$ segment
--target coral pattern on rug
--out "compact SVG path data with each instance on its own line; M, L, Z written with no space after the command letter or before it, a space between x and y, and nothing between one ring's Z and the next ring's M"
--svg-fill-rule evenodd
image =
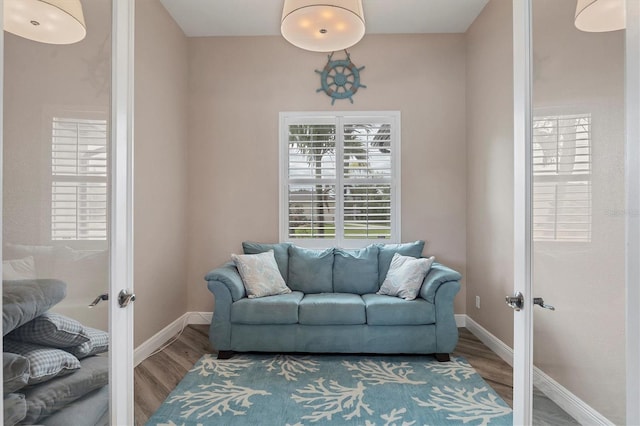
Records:
M464 359L452 356L451 362L440 363L430 356L286 355L262 354L242 354L227 360L217 360L214 355L204 355L194 366L146 424L155 426L238 425L264 425L303 426L332 424L339 425L389 426L455 425L512 425L512 411L504 402Z

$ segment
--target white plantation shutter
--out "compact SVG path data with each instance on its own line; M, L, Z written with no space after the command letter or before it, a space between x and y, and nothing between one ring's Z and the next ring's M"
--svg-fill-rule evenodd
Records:
M107 120L67 118L54 117L52 121L52 157L51 240L107 240L107 170L108 166L107 149Z
M535 241L591 241L591 118L590 114L576 114L572 115L546 116L534 118L533 133L533 236Z
M397 237L398 198L397 189L399 185L396 155L399 151L399 113L365 114L344 114L328 115L322 112L315 115L283 113L281 117L281 130L283 141L282 176L284 183L281 235L282 240L303 242L324 241L327 245L355 241L354 245L359 245L358 241L377 240L395 241Z
M390 239L392 227L392 202L391 198L393 169L392 171L391 150L392 139L390 124L385 122L359 124L345 124L344 129L343 171L344 181L344 221L345 239Z

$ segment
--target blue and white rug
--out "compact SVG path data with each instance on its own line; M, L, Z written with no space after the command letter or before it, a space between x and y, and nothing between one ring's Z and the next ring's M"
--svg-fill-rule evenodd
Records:
M261 426L266 425L293 426L334 424L339 425L389 426L436 425L512 425L512 410L462 357L452 357L452 362L440 363L430 356L379 356L242 354L227 360L217 360L214 355L204 355L194 366L150 419L146 425L244 425Z

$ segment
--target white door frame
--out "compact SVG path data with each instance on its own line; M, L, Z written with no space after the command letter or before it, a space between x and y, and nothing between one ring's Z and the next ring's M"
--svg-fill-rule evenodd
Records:
M531 222L531 147L532 129L531 116L532 78L531 59L532 55L531 32L532 0L513 0L514 140L514 291L520 291L524 297L524 306L522 310L514 313L514 358L513 425L532 425L533 341L533 315L531 271ZM625 142L626 202L626 335L626 396L626 424L640 424L640 1L626 1L627 23L625 46L626 138Z
M626 424L640 424L640 1L626 1L627 24L625 46L625 85L626 97L625 101L626 115L626 162L625 166L626 196L626 305L626 375L627 379Z
M109 308L111 348L110 346L110 408L111 424L116 425L134 424L133 347L133 319L134 311L132 303L126 308L121 308L117 301L119 292L124 289L133 292L133 140L134 26L135 0L112 0L112 68L111 179L110 280L109 288L110 298Z
M524 305L521 311L514 311L513 408L513 425L527 425L532 423L533 344L533 314L531 278L531 219L531 181L532 177L531 168L532 107L531 22L532 0L513 0L513 49L514 113L514 293L520 291L524 297Z

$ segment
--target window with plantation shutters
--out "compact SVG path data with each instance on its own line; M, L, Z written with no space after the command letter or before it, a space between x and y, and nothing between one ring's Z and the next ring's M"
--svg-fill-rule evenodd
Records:
M575 114L573 115L555 115L534 117L533 124L533 241L562 241L587 242L591 240L591 210L592 206L591 191L591 114Z
M51 199L51 240L63 240L86 241L107 239L107 177L108 167L107 144L107 122L103 119L88 119L53 117L52 122L51 168L52 174Z
M314 246L336 245L357 247L372 241L392 242L398 240L399 219L399 113L281 113L281 144L283 153L281 163L281 239L303 245Z

